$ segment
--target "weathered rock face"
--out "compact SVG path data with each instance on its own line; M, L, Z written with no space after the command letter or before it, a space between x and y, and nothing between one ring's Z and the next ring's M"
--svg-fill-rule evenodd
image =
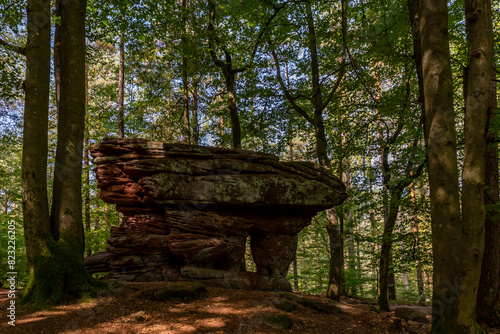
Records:
M138 139L107 139L91 148L102 200L114 204L123 215L121 226L112 228L108 246L109 264L115 278L126 281L156 281L199 280L206 284L231 288L270 290L291 290L286 277L287 270L294 257L298 233L311 222L311 218L319 211L341 204L347 197L343 183L320 166L301 162L280 162L276 156L251 151L154 142ZM250 236L251 252L257 268L257 273L246 272L242 267L246 241Z

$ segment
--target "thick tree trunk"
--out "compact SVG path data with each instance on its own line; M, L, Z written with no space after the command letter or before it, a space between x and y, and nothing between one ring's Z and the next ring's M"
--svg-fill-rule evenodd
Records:
M468 61L468 72L465 120L465 133L464 164L462 176L462 212L461 267L459 273L461 277L461 283L465 290L457 297L458 323L464 323L463 327L471 330L475 329L476 302L481 270L482 259L484 250L485 215L484 200L485 162L487 144L486 140L487 132L488 110L490 106L490 90L493 48L493 44L490 0L465 0L465 9L467 40L469 44Z
M475 312L476 299L484 242L484 213L483 198L486 115L489 97L489 85L491 66L491 33L486 15L488 14L487 2L476 1L472 3L466 2L466 21L469 46L469 91L466 104L464 166L462 180L462 216L460 211L458 173L456 153L456 141L453 106L453 91L449 49L447 0L423 0L421 8L421 38L425 107L425 120L433 241L433 258L434 264L433 287L433 310L432 333L476 333Z
M485 179L485 197L484 199L486 208L485 231L485 247L481 270L481 275L478 292L476 313L479 321L485 322L490 326L500 326L500 242L500 211L497 206L500 200L499 187L498 148L498 135L494 130L490 129L487 136L488 146L486 154ZM489 124L493 124L493 119L499 116L493 114L497 107L496 84L496 78L495 71L492 71L492 79L490 89L490 107L488 111Z
M46 186L47 122L48 119L46 109L48 98L50 47L50 13L48 7L42 7L44 2L28 1L28 29L29 33L27 53L26 102L23 162L23 201L25 220L25 237L30 266L30 280L26 288L22 301L40 304L49 300L54 303L62 302L68 295L74 297L81 296L82 291L89 290L94 283L86 271L83 262L83 235L81 189L81 167L83 144L83 121L85 106L85 17L86 1L74 1L68 4L60 3L61 13L60 43L61 61L61 94L58 126L59 130L54 186L55 188L52 220L49 220ZM81 136L80 140L74 138L74 133ZM32 150L36 150L37 154L33 155ZM36 100L36 107L32 105Z
M49 2L29 0L27 6L28 38L25 52L26 57L25 101L22 160L22 190L24 229L25 241L31 280L38 276L39 266L35 266L37 260L45 252L46 246L44 240L50 236L50 227L46 178L47 172L48 113L49 97L50 67L50 11Z
M421 11L421 38L425 111L426 146L427 150L432 228L434 270L433 275L433 309L432 332L437 333L452 333L456 327L458 311L456 307L456 296L462 292L456 285L459 277L457 269L461 254L459 245L461 238L460 228L462 224L460 211L455 128L453 105L453 93L449 46L447 0L422 0Z
M75 251L83 253L84 239L82 219L81 180L84 130L85 108L85 8L86 1L73 0L68 4L61 4L61 96L58 123L58 138L54 178L53 201L51 216L52 232L55 240L65 237L69 237L75 241Z

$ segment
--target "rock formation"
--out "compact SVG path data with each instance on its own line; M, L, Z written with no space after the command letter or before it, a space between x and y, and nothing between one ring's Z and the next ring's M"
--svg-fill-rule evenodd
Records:
M155 142L139 139L106 139L91 147L101 197L105 202L115 204L118 211L123 214L120 227L113 227L108 242L109 265L115 278L125 281L200 281L205 284L230 288L269 290L290 290L290 285L285 276L296 251L298 233L311 222L311 218L319 211L341 204L347 197L343 183L319 165L302 162L281 162L273 155L238 149L227 149ZM257 269L256 273L245 271L243 259L248 236L250 238L251 252Z

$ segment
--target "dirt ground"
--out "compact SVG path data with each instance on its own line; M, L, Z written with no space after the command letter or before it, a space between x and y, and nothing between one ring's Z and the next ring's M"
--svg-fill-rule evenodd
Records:
M67 305L50 307L41 311L32 311L17 307L15 327L9 325L6 310L9 302L6 290L0 290L0 333L19 333L26 334L45 333L49 334L64 333L70 334L89 333L168 333L172 334L195 333L313 333L364 333L429 333L430 325L400 319L395 317L393 312L379 314L371 309L369 304L355 299L344 298L338 306L341 311L334 314L324 314L300 305L292 312L281 311L274 306L278 293L257 291L230 290L218 288L208 288L207 294L204 298L190 302L170 301L153 301L140 297L144 289L151 288L151 283L134 283L134 285L126 285L114 294L102 295L95 299ZM284 330L267 324L263 320L267 315L287 314L292 321L292 328ZM430 314L430 308L421 308ZM311 297L321 301L321 297Z

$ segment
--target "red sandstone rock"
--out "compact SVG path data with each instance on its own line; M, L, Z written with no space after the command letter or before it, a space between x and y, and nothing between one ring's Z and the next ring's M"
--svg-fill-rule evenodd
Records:
M323 168L312 163L282 162L273 155L238 149L231 149L153 142L141 139L107 139L91 147L102 200L116 205L123 216L121 227L112 228L109 240L107 263L115 278L126 281L199 280L206 284L231 288L271 290L290 290L290 285L286 278L287 269L294 258L298 232L311 223L311 218L319 211L341 204L347 196L342 182ZM257 267L257 274L241 270L247 237L250 237L252 255Z

